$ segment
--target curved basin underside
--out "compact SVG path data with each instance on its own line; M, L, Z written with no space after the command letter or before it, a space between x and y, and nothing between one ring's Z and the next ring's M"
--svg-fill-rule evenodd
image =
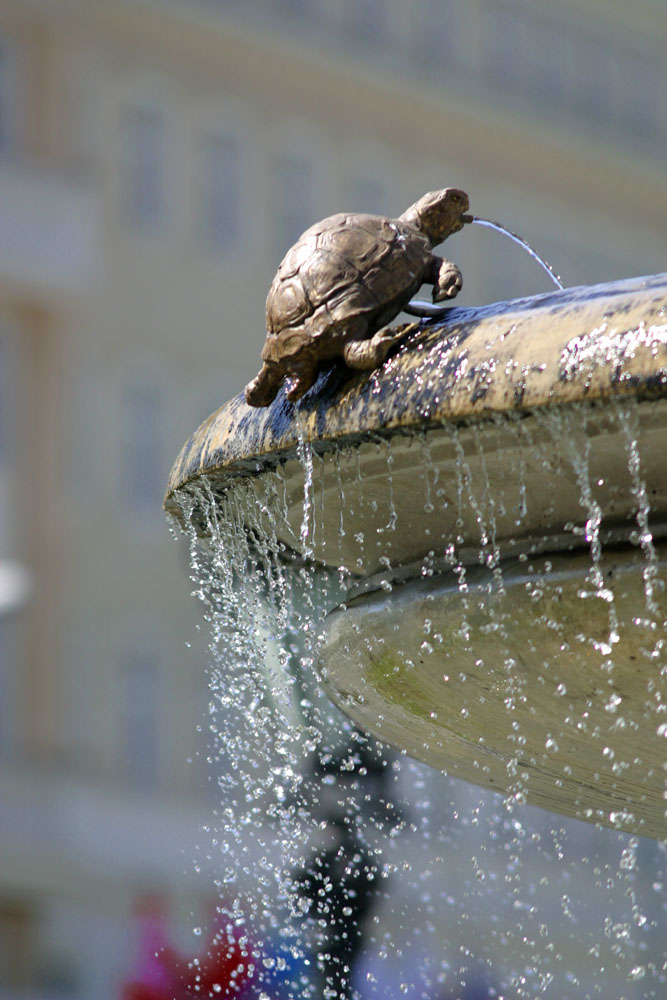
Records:
M418 758L453 774L549 809L654 837L665 837L667 659L667 274L470 309L451 308L442 321L409 325L403 345L377 373L351 373L341 366L330 367L296 407L280 396L267 410L252 410L238 396L206 421L186 444L173 469L164 506L182 520L181 500L203 535L208 501L242 483L251 503L247 521L262 524L281 552L296 550L313 562L345 568L354 579L346 605L328 614L319 659L331 697L360 725Z
M656 838L665 837L667 715L661 713L666 657L656 652L655 620L667 620L667 596L663 588L655 591L653 613L646 613L644 558L634 550L620 548L602 557L599 566L613 605L590 589L582 598L582 584L591 568L587 552L504 563L501 588L491 585L488 570L468 570L465 594L447 574L368 592L328 616L322 656L328 693L361 727L448 773L553 811ZM667 582L667 551L663 562L655 562L656 578Z

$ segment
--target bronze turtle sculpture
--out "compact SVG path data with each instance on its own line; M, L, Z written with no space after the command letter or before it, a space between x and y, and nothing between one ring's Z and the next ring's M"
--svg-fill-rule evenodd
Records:
M461 272L455 264L432 253L432 248L463 228L469 203L464 191L448 188L426 194L395 220L368 214L336 214L312 225L286 254L270 287L266 303L267 336L262 353L263 366L255 379L245 387L246 403L258 407L270 405L285 378L289 380L286 398L295 402L315 383L319 361L341 357L349 368L367 370L377 368L406 331L384 328L403 309L423 316L423 311L408 306L411 298L424 282L433 284L433 302L454 298L462 286Z

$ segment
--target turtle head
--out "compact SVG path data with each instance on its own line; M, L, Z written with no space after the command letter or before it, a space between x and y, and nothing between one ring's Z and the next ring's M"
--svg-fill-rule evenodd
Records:
M469 209L468 195L464 191L454 188L447 188L427 193L403 213L399 218L426 235L434 246L445 240L448 236L461 230L468 219L463 216Z

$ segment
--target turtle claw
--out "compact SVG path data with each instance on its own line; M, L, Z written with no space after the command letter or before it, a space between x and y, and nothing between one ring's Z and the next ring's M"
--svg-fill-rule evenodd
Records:
M307 391L310 386L304 383L299 379L287 379L285 396L287 400L293 403L297 402Z
M317 366L314 358L304 358L298 362L295 362L291 370L287 376L287 380L285 396L291 402L295 402L302 398L315 382L317 374Z
M344 360L348 367L359 370L371 370L376 368L384 362L394 346L403 340L407 333L416 328L419 324L405 323L393 328L385 327L380 329L369 339L350 341L345 345L343 356Z
M377 332L370 341L378 345L380 349L384 349L388 352L394 345L402 340L409 328L412 328L414 324L405 323L392 328L386 327Z

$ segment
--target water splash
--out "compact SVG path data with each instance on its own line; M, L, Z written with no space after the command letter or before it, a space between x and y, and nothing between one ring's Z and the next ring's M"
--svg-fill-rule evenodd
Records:
M614 590L608 584L601 567L602 559L602 542L601 531L603 516L602 506L595 494L590 468L592 447L591 438L586 432L586 425L591 416L588 408L578 406L567 409L550 409L539 415L539 419L549 428L555 440L563 440L579 489L579 504L586 517L583 529L583 537L590 547L591 563L588 578L593 590L580 589L579 595L582 600L593 597L603 602L608 608L609 631L606 641L594 640L592 644L606 655L611 655L613 647L618 640L618 618L614 602L615 598ZM573 533L580 533L580 526L572 524Z
M256 959L252 995L300 1000L324 995L316 972L317 956L328 954L327 913L308 904L296 883L312 850L324 856L334 827L322 810L342 802L349 827L359 834L359 871L384 888L365 928L365 945L352 995L367 1000L465 994L463 984L483 980L487 995L566 1000L614 994L619 976L637 983L637 999L665 995L667 977L657 961L667 865L658 847L532 810L525 805L536 761L525 754L525 739L533 707L521 675L522 663L508 654L507 635L520 621L510 603L491 607L474 579L483 571L501 600L499 539L510 522L531 589L532 611L521 627L523 655L553 694L553 719L542 735L543 766L552 768L555 783L566 780L573 763L562 758L567 735L574 727L601 725L600 766L634 767L631 734L613 742L606 737L623 717L632 723L632 705L611 713L590 693L590 719L573 715L574 690L532 643L538 630L553 637L552 650L564 645L556 586L548 587L519 543L534 502L533 483L547 475L580 496L582 533L566 532L588 554L593 596L604 599L607 582L602 575L605 535L597 500L598 478L595 449L588 451L582 437L587 421L579 413L571 423L507 421L503 433L522 451L514 463L520 472L514 494L490 495L490 480L497 475L490 435L447 427L443 436L452 458L449 470L442 465L442 445L430 432L414 440L413 503L423 506L430 532L427 571L439 557L460 587L461 605L456 634L445 630L427 601L419 637L421 656L433 660L453 642L450 673L440 681L457 704L461 727L479 711L479 699L459 660L482 634L490 654L476 665L489 697L494 684L501 690L509 727L509 799L465 785L382 748L376 758L377 770L392 777L379 811L395 813L389 831L351 806L351 798L371 795L377 773L345 784L329 771L315 780L310 769L314 754L351 740L352 726L323 696L315 664L324 613L344 598L350 571L336 572L336 560L355 566L354 542L363 563L372 558L379 539L357 522L363 510L379 525L386 563L406 530L398 500L403 473L401 440L378 439L366 446L387 485L380 495L358 448L340 449L327 467L304 445L299 449L303 472L297 486L284 465L254 481L240 479L223 497L212 481L182 499L191 545L194 586L211 633L210 690L204 726L210 777L218 797L197 864L210 875L235 922L244 919ZM629 465L627 492L634 497L638 552L645 559L647 599L661 596L654 573L655 553L648 526L649 504L635 412L625 403L617 416L620 452L626 440ZM605 626L608 601L581 601L590 638L593 612ZM330 571L293 557L298 546L309 548L316 560L329 553ZM575 450L561 469L553 453L565 431ZM324 508L336 529L324 549ZM439 513L451 518L451 531L438 530ZM465 551L464 538L472 532L475 544ZM346 902L340 918L353 920ZM324 878L313 890L328 893Z
M304 472L303 515L300 530L300 536L301 550L304 558L309 560L312 556L315 527L313 488L314 466L312 445L306 437L302 426L299 422L297 429L298 434L297 455Z
M475 224L493 229L507 236L526 251L545 271L560 290L565 289L560 277L549 263L537 253L529 243L519 236L497 222L474 216L472 216L470 221Z
M628 460L628 469L632 478L632 490L637 502L637 510L636 517L638 532L631 540L637 541L644 552L646 559L642 572L644 584L647 612L651 615L658 615L658 607L654 598L654 588L664 587L664 583L658 579L659 572L657 555L649 522L650 504L646 484L641 474L639 436L639 423L637 417L636 406L632 406L632 401L616 400L614 406L618 421L623 433Z

